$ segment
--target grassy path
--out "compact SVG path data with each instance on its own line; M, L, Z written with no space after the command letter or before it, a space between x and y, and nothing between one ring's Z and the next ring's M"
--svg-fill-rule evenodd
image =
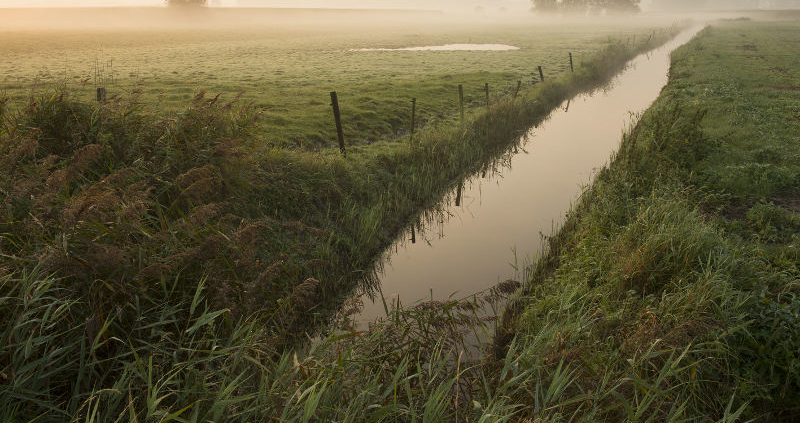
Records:
M547 404L526 409L531 416L577 415L581 421L673 421L687 419L699 421L734 421L740 418L761 421L796 421L800 416L800 188L800 25L793 22L774 23L718 22L673 54L670 83L636 128L627 135L618 154L569 217L563 229L550 239L550 252L537 263L535 274L504 316L505 334L497 339L498 353L504 354L509 346L542 375L542 386L558 383L562 391Z

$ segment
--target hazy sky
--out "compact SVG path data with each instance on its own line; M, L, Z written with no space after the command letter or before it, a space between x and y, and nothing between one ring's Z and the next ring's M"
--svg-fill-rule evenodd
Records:
M504 7L510 10L530 9L530 0L211 0L211 4L220 4L224 6L249 5L260 5L278 7L320 7L343 8L391 8L414 9L467 10L472 10L477 4L489 8L497 8ZM94 6L151 6L164 4L163 0L0 0L0 7L49 7Z
M229 6L313 7L340 8L384 8L460 11L473 11L475 7L480 5L488 11L497 11L502 8L511 12L531 10L531 0L208 0L212 5ZM148 6L158 6L164 4L164 0L0 0L0 7L77 7ZM713 5L715 9L724 9L732 3L743 2L764 7L784 7L793 8L800 7L800 0L642 0L642 5L646 10L650 4L659 2L668 4L677 3L697 7L701 5Z

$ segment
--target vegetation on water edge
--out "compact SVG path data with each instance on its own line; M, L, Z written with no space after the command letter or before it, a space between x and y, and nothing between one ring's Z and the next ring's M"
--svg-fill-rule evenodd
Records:
M337 345L296 358L291 347L339 307L332 301L353 288L354 281L367 279L374 259L407 222L466 173L477 169L513 143L520 133L568 97L603 84L633 56L669 39L677 27L640 42L612 44L570 74L527 89L517 98L496 98L489 109L470 110L464 125L428 126L413 143L381 143L351 148L346 159L330 151L314 154L264 147L252 133L257 113L251 108L199 94L184 112L162 116L139 104L136 98L100 105L83 103L66 92L54 92L12 109L3 101L0 131L0 201L4 212L0 226L0 306L2 310L0 416L7 421L62 421L70 418L88 421L271 421L276 415L287 421L323 419L435 421L456 416L495 421L510 417L517 408L508 404L508 389L521 380L538 380L536 367L521 367L512 353L497 373L474 367L449 372L453 348L435 341L439 332L425 329L422 341L414 327L429 328L420 319L326 341ZM470 380L471 387L458 401L461 380ZM550 403L554 392L541 395Z
M509 344L529 365L545 367L552 374L568 369L573 376L564 392L576 402L560 410L562 415L590 421L797 421L800 416L800 168L798 91L793 78L800 73L800 25L790 22L765 24L742 21L716 24L673 54L670 82L658 100L624 139L620 150L569 217L562 230L549 239L549 252L539 261L519 297L512 301L502 321L506 332L496 340L497 355L503 357Z

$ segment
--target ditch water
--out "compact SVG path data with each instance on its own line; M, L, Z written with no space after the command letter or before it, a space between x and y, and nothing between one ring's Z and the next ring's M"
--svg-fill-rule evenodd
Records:
M622 134L657 97L668 79L671 52L691 39L702 28L698 27L682 33L662 47L637 57L605 88L590 94L582 94L561 105L539 127L530 129L493 168L480 172L464 180L459 188L444 197L434 213L407 230L385 253L378 275L379 285L373 292L360 292L361 310L349 316L355 327L365 327L368 323L386 315L386 309L399 303L406 307L430 300L451 300L469 297L507 280L524 281L524 267L540 254L544 235L550 235L563 222L565 215L598 170L605 165L619 145Z

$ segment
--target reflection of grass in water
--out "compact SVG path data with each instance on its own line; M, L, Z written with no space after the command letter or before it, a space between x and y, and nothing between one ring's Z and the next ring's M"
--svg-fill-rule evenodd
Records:
M93 96L95 59L108 76L109 61L113 61L115 85L109 87L111 95L142 89L145 104L159 103L170 111L182 108L186 99L201 90L230 97L243 90L245 101L251 101L264 113L259 131L261 139L269 145L313 148L335 145L336 136L331 124L328 91L339 91L347 140L359 144L389 139L406 131L411 97L419 98L418 121L424 123L450 119L457 109L456 85L464 84L468 106L481 106L482 85L488 82L494 92L510 91L518 79L529 83L540 64L550 76L569 71L567 51L572 51L579 63L609 44L609 37L626 38L628 33L647 34L651 28L634 23L626 27L599 25L581 26L455 25L391 27L379 33L362 31L357 26L348 31L319 29L299 31L292 29L136 31L81 33L76 32L4 33L0 53L4 59L0 65L0 88L15 98L27 98L33 85L45 89L63 81L65 71L70 87L86 99ZM522 50L502 52L347 52L353 47L395 47L454 43L463 41L503 43L519 46Z

